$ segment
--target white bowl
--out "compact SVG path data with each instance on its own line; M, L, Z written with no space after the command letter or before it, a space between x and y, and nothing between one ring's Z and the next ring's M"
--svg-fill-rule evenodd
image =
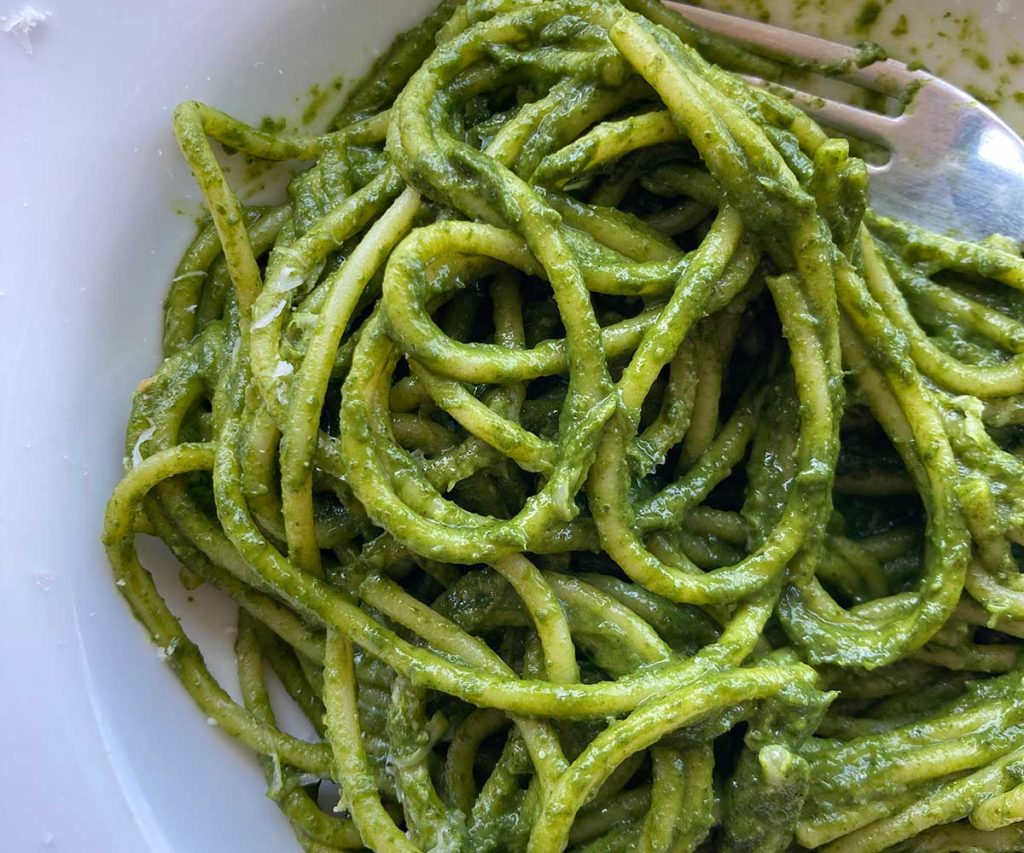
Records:
M288 826L265 796L255 761L205 722L145 638L114 589L98 539L103 505L121 470L121 443L131 390L157 363L161 302L176 259L193 230L196 195L170 132L170 110L181 99L202 99L248 119L301 112L309 85L359 74L396 31L423 16L431 0L255 0L216 3L192 0L147 5L119 0L53 0L38 7L53 14L33 31L33 54L0 32L0 376L0 446L4 454L0 492L0 564L4 583L0 603L0 784L4 850L145 851L295 850ZM1010 120L1023 127L1024 108L1013 102L1012 91L1024 88L1024 73L1001 62L1024 38L1024 19L1009 12L1008 0L943 0L912 16L909 39L925 45L925 61L962 83L980 75L991 85L1009 68L1017 77L1006 89ZM179 591L170 602L205 647L213 669L231 686L229 610L214 594L189 602ZM994 67L985 72L961 56L962 46L939 37L946 11L973 12L986 31ZM899 0L885 8L872 36L885 43L901 9L925 5ZM777 20L792 20L793 2L722 1L742 11L767 6ZM839 2L840 13L819 16L829 34L849 37L850 3ZM154 550L147 557L175 587L171 562ZM818 30L818 22L803 17L800 25Z

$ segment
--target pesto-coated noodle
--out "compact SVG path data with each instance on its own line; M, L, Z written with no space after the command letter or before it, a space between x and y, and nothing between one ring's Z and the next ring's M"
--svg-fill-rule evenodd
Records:
M867 208L866 166L789 104L746 83L736 72L775 76L778 65L699 30L651 0L449 0L378 60L323 135L264 132L197 102L176 109L174 131L207 203L209 219L178 265L165 306L164 363L136 392L127 434L127 472L109 502L104 537L119 589L203 712L258 755L273 799L307 851L744 851L1019 850L1024 848L1024 582L1018 569L1024 517L1024 259L1006 237L969 245L881 217ZM182 582L215 586L239 604L239 703L218 684L137 558L136 534L159 535L183 564ZM246 207L231 189L214 154L214 141L260 159L302 162L280 207ZM265 684L266 662L313 726L315 743L281 732ZM323 810L321 785L340 785L338 809Z

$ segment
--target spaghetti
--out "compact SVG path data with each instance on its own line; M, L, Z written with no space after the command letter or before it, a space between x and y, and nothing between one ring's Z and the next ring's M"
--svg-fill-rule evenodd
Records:
M201 103L181 104L173 125L210 215L180 263L165 304L164 362L135 394L127 433L128 469L108 504L104 537L119 589L201 711L260 756L269 790L306 850L742 851L1021 850L1024 814L1024 587L1016 555L1023 529L1024 259L1005 238L964 245L868 211L866 166L796 109L733 72L776 73L775 64L707 34L650 0L448 0L373 65L327 133L304 136L258 130ZM137 558L136 534L159 535L183 565L186 582L216 586L239 604L239 703L218 684ZM245 207L225 180L212 141L265 160L304 161L280 207ZM279 729L263 677L267 662L319 736L308 743ZM334 781L342 793L333 813L318 805L319 788Z

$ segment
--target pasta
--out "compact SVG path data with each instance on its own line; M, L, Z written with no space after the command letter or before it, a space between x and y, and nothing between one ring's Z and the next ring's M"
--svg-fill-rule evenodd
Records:
M736 71L775 76L777 64L697 29L651 0L447 0L418 28L400 37L354 89L327 133L303 135L257 129L201 103L179 105L173 127L210 214L176 271L165 305L164 361L132 398L125 475L109 500L103 536L119 590L203 713L260 757L269 791L306 851L741 851L1024 850L1023 582L1018 567L1024 520L1024 258L1005 237L971 245L886 219L868 208L865 164L788 103L746 83ZM181 562L183 583L212 585L238 602L238 702L214 678L137 558L136 535L158 535ZM230 187L215 156L214 141L255 158L303 163L278 207L245 206ZM266 689L267 663L318 734L310 743L280 730ZM335 782L341 803L321 807Z

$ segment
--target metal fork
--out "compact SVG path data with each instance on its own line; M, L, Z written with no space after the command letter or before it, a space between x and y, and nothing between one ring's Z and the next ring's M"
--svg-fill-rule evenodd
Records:
M789 58L827 64L846 63L850 70L835 77L845 82L906 103L902 115L888 116L788 87L782 87L793 102L823 126L887 149L891 155L885 165L869 165L871 206L880 213L912 222L930 230L978 240L995 233L1024 240L1024 141L988 108L960 89L924 71L908 69L904 63L889 59L858 67L859 49L759 22L675 2L665 2L695 24L739 42L768 58ZM777 89L777 84L748 77L755 84Z

